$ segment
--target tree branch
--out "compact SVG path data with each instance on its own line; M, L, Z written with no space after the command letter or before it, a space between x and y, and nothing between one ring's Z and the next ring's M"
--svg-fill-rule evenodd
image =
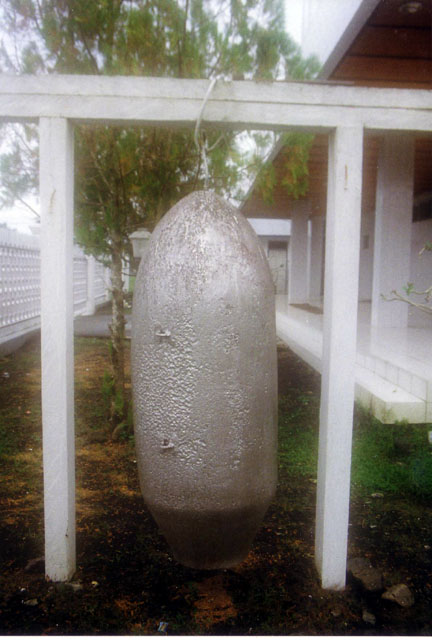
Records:
M394 290L390 292L393 297L380 296L386 301L399 301L404 302L427 313L432 314L432 306L428 306L427 304L417 302L405 296ZM432 286L424 292L410 292L416 295L424 295L426 298L428 300L432 294Z
M40 215L31 205L18 195L15 195L15 198L30 210L37 219L40 220Z
M78 26L81 38L85 48L89 56L91 62L95 70L98 75L100 74L100 71L96 60L89 46L86 38L83 31L82 26L80 23Z

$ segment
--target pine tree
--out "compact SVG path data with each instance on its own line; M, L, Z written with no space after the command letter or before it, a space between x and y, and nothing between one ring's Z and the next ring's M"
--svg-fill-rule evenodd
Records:
M1 70L22 73L57 73L208 78L220 75L224 77L267 80L304 77L317 69L314 59L303 61L298 49L285 32L282 0L4 0L0 16L11 41L0 48ZM122 261L131 251L128 235L140 226L152 228L173 203L202 184L203 175L200 155L194 145L193 132L139 127L78 126L76 132L75 237L88 253L109 262L112 274L112 325L113 405L112 418L113 426L125 420L124 387L124 330L125 324ZM9 204L35 187L37 159L31 128L19 140L14 133L10 148L1 157L2 184L1 201ZM225 132L221 142L209 157L210 174L217 178L217 188L230 195L241 176L241 155L235 143L235 132ZM221 133L210 130L206 132L210 148ZM20 175L19 166L28 168L20 180L11 179L11 174ZM28 139L27 149L22 139Z

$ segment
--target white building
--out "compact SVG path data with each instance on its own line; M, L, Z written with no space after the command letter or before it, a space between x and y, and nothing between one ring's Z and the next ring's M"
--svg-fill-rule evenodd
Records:
M398 420L420 423L432 420L432 316L402 302L389 302L393 289L403 294L407 283L412 282L420 292L432 285L432 252L419 253L425 242L432 239L432 141L425 136L412 134L385 135L375 131L364 138L361 233L358 289L358 329L356 371L356 398L383 422L392 423ZM320 75L322 81L347 82L360 86L405 88L414 91L432 87L431 32L431 6L429 2L362 0L305 0L303 20L303 52L307 55L316 54L324 65ZM328 165L328 135L320 134L315 136L309 159L310 189L305 199L295 201L287 198L280 186L275 190L273 205L267 204L254 192L242 208L245 215L276 216L291 219L290 275L287 295L278 299L277 325L279 336L312 365L320 370L322 355L322 319L292 306L301 302L318 306L323 304ZM282 160L276 152L273 161L276 172L281 169ZM357 309L351 308L345 311L354 315Z
M258 236L263 246L264 252L267 257L275 286L275 292L278 294L286 294L288 290L289 266L289 240L291 229L291 221L286 219L250 218L249 222Z

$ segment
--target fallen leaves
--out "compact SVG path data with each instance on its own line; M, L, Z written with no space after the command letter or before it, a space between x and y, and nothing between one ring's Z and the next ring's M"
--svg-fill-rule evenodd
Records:
M230 595L226 591L223 584L223 575L221 574L206 579L202 582L197 584L197 588L199 596L194 603L195 610L193 615L195 621L200 628L208 629L218 623L225 622L229 619L237 617L237 613Z

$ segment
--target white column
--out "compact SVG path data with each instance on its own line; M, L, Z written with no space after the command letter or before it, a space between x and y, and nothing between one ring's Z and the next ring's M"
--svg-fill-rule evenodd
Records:
M413 203L414 159L414 137L409 134L398 133L397 135L386 135L380 150L377 183L372 300L372 326L389 327L406 327L408 320L408 305L404 303L384 301L382 294L388 297L393 289L403 292L403 288L408 282L410 277L411 232Z
M323 589L343 589L345 585L350 482L351 449L354 395L354 371L356 348L361 201L363 133L361 127L340 127L329 138L329 166L327 208L322 377L317 494L316 535L316 563L321 576Z
M96 261L94 257L95 256L87 256L87 296L86 309L84 315L93 315L96 309L95 296L95 288L96 266Z
M310 263L309 297L311 302L316 302L321 296L321 285L323 273L324 233L324 220L322 216L316 216L311 218L311 240Z
M42 400L45 542L45 571L48 578L54 581L64 581L69 579L75 571L75 506L73 352L73 129L66 119L42 117L40 121L40 190L41 212L41 331L42 353Z
M291 235L289 247L289 272L288 299L289 303L302 303L307 302L308 296L308 222L310 207L310 202L307 200L298 200L293 202L291 214Z

